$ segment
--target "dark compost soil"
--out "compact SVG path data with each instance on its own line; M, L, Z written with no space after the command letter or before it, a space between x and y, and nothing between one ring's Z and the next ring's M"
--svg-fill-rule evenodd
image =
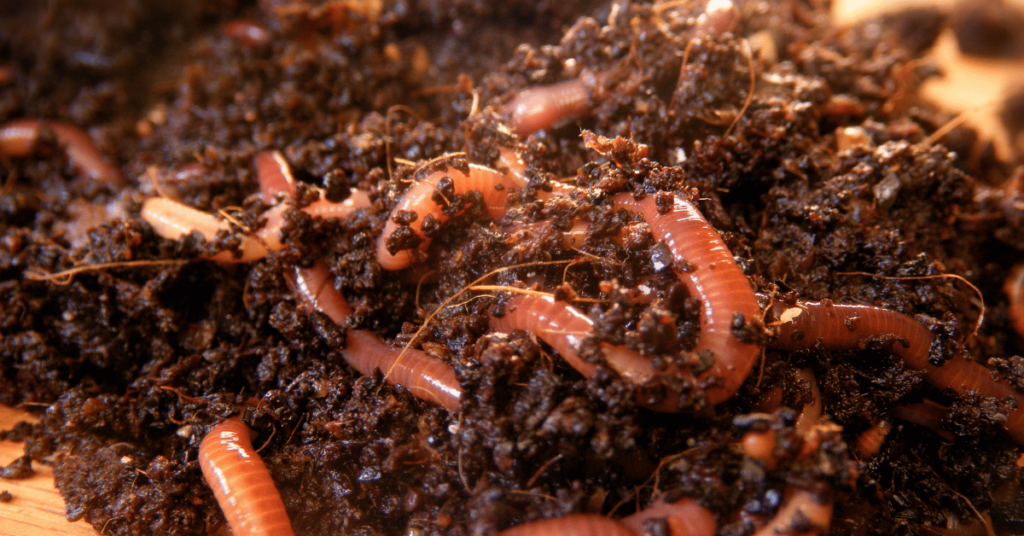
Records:
M835 31L818 1L737 2L742 19L729 35L690 38L702 2L662 5L555 0L328 0L3 2L0 12L0 121L34 116L83 126L126 175L125 188L96 184L71 169L59 146L42 140L38 158L2 160L0 208L0 403L37 408L42 418L26 435L26 453L52 466L71 519L84 518L106 534L204 535L224 523L195 458L204 431L255 398L247 414L299 534L487 534L534 519L586 512L625 516L663 490L696 497L719 516L719 535L752 534L751 519L772 514L787 483L827 482L836 495L832 534L926 534L988 514L997 531L1024 532L1021 450L998 426L1000 405L981 397L959 398L932 388L883 350L768 352L738 394L719 407L677 416L635 408L630 387L606 369L586 381L528 333L494 334L486 323L493 296L458 299L414 338L423 321L447 299L489 271L518 264L567 261L501 271L490 284L526 284L575 296L601 329L596 335L668 359L694 345L698 309L673 274L656 271L651 259L660 252L647 233L613 241L624 220L608 209L608 192L698 191L700 207L759 291L882 306L913 316L1024 390L1024 341L1010 329L1002 285L1011 266L1024 259L1024 212L988 194L1011 175L1011 163L995 161L966 126L935 142L928 137L953 116L918 101L913 88L937 69L915 58L935 36L915 35L906 49L899 34L868 24ZM342 221L293 220L284 250L252 264L223 266L197 257L216 248L196 238L164 241L137 217L141 200L161 193L205 211L227 210L251 225L260 211L251 157L265 149L280 149L300 179L315 185L357 186L372 192L373 205ZM447 153L464 152L469 162L492 165L500 147L515 147L528 161L532 190L518 193L505 221L491 222L482 208L468 210L440 229L421 265L439 269L429 278L383 272L374 259L376 237L419 164ZM454 364L465 393L457 416L350 368L338 357L345 330L303 310L282 274L323 257L356 312L348 327L369 328L400 344L410 343ZM799 410L810 391L795 371L810 368L821 385L825 412L844 432L817 464L787 464L769 471L736 449L742 416L758 411L766 397L783 394L783 405ZM583 70L615 73L591 115L520 140L505 128L504 104L524 89L571 78ZM860 434L904 404L928 400L947 407L933 428L898 420L877 455L863 460L852 448ZM533 196L547 181L566 177L595 192L591 199L543 203ZM642 159L630 142L604 155L586 147L580 129L648 146ZM598 224L580 249L564 248L558 236L579 218ZM973 336L980 303L969 287L952 278L878 279L852 271L895 277L958 274L978 287L984 297L984 322ZM38 280L38 274L127 261L171 261L86 270L60 280ZM653 303L634 303L625 296L641 282L657 290ZM241 39L228 30L241 21L266 32L265 39ZM843 149L844 127L859 127L862 143ZM539 231L512 239L511 225L535 222ZM775 426L792 426L792 409L774 414ZM106 207L125 215L101 224Z

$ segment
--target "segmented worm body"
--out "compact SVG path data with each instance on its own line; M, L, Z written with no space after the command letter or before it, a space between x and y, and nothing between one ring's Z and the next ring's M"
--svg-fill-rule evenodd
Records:
M576 350L582 342L593 330L593 324L591 320L566 302L556 301L553 297L518 294L505 306L504 315L490 317L490 327L500 331L522 330L539 337L555 349L569 365L588 378L596 372L597 366L581 358ZM628 347L603 343L601 347L608 366L617 371L623 379L637 385L645 384L655 378L657 374L649 359ZM678 407L678 392L674 398L646 405L654 410L673 411Z
M199 461L203 474L226 518L234 536L290 536L294 535L284 504L265 465L251 444L252 430L238 418L231 418L212 428L202 441L199 451Z
M457 410L461 389L451 366L419 350L391 347L370 330L348 330L346 347L340 351L349 365L368 376L380 369L389 383L402 385L421 398L438 404L453 412ZM323 313L341 327L353 312L344 297L331 283L329 270L323 261L317 261L312 268L296 268L291 283L307 308ZM287 163L277 151L262 153L256 157L255 165L262 195L268 200L280 192L295 193L295 182ZM304 208L311 216L344 218L355 208L368 205L370 201L364 192L355 190L343 203L331 203L322 199Z
M145 200L139 216L150 225L159 236L175 241L196 231L208 241L214 240L219 232L231 233L232 229L229 223L210 214L166 198L155 197ZM242 235L236 251L222 251L208 258L216 262L235 263L251 262L265 257L274 243L280 245L278 235L284 219L278 213L276 225L270 224L257 231L255 235Z
M664 519L669 530L668 536L714 536L717 530L717 523L715 515L710 511L702 506L694 499L686 497L671 503L665 501L663 496L643 510L622 519L622 524L630 528L637 534L644 534L644 525L651 520Z
M501 532L500 536L606 536L637 536L637 533L619 522L604 516L593 514L571 514L563 517L541 520L520 525Z
M157 197L145 200L139 216L151 225L157 234L168 239L177 240L196 231L208 241L214 240L219 232L231 233L232 229L229 223L212 215L167 198ZM281 232L285 224L284 216L289 207L288 203L280 203L262 214L266 221L262 227L251 234L239 235L239 246L234 251L221 251L207 259L227 263L247 263L261 259L272 251L280 251L285 246L281 240ZM294 193L296 188L294 179L287 163L277 151L268 151L256 155L254 162L261 189L261 194L265 201L271 202L276 192ZM352 188L350 195L343 201L336 203L321 198L299 209L314 217L340 219L348 216L358 209L369 206L370 201L366 192Z
M341 352L347 363L365 375L372 375L377 368L382 371L387 382L401 385L422 399L437 403L453 412L457 411L461 391L453 367L419 350L390 346L370 330L348 330L347 343ZM325 264L318 262L312 269L297 268L294 282L297 291L307 306L323 313L339 325L344 326L346 318L353 312L342 295L330 282L330 274Z
M122 182L122 176L120 170L108 161L96 146L88 134L77 127L66 123L36 119L19 119L0 125L0 154L10 157L27 157L33 154L42 135L47 131L52 132L57 142L64 150L71 164L90 179L100 182L115 184Z
M551 84L527 89L521 92L507 105L510 125L517 134L524 137L557 124L589 115L596 101L602 99L604 94L603 86L609 77L606 73L585 72L579 77Z
M891 351L900 357L908 367L924 372L926 381L935 386L963 394L973 391L987 397L1012 398L1017 402L1017 408L1011 411L1002 425L1019 443L1024 444L1024 396L1004 382L995 380L990 370L979 364L968 360L961 354L955 355L941 366L930 364L928 358L934 335L921 324L906 315L879 307L863 305L838 305L826 302L798 302L799 314L789 317L778 326L776 336L767 344L774 348L788 350L808 349L820 344L827 349L836 350L855 349L872 337L893 336Z
M663 519L668 527L667 536L714 536L717 526L715 515L691 498L684 498L674 503L668 503L660 499L647 508L637 513L617 521L607 517L593 514L574 514L558 518L537 521L517 526L502 532L501 536L636 536L645 534L644 524L653 520Z
M430 245L430 240L423 231L424 222L429 218L442 225L451 217L445 213L445 208L456 200L456 196L462 197L471 192L479 192L486 207L492 218L499 219L505 214L508 191L520 185L513 176L482 166L470 165L468 174L452 167L432 173L406 190L388 220L378 241L377 261L384 270L400 270L412 265L413 256L410 250L395 250L388 247L388 241L400 227L396 220L398 214L415 212L415 220L407 226L420 239L419 248L424 250Z
M701 303L699 339L694 353L710 352L714 358L714 364L701 378L713 378L721 383L705 391L709 403L715 405L725 400L738 390L748 375L759 353L759 345L739 340L732 331L734 327L760 318L760 308L750 284L722 239L692 203L676 195L670 209L664 214L659 213L654 195L637 201L631 194L620 194L613 197L614 206L641 214L647 222L656 241L663 242L672 254L674 264L673 269L693 296L698 297Z
M1008 311L1013 329L1022 337L1024 337L1024 263L1019 263L1012 268L1010 274L1004 286L1004 291L1008 298Z

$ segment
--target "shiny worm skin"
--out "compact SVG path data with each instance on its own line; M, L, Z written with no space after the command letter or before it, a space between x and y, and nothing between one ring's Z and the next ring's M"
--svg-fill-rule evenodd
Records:
M535 132L588 116L592 113L596 103L607 98L609 92L605 87L611 77L612 70L597 72L584 70L578 77L546 85L529 88L518 93L505 107L512 130L520 137L525 137ZM733 29L739 20L739 15L731 0L710 0L690 32L691 38L719 35Z
M547 85L530 88L519 93L506 107L510 125L515 133L522 137L566 121L582 117L590 114L595 101L602 99L604 93L603 86L609 74L586 71L579 77Z
M939 367L928 362L928 358L934 336L926 327L906 315L879 307L864 305L839 305L829 301L817 302L796 302L796 314L789 314L784 322L774 307L771 313L779 322L775 336L767 342L769 347L786 350L800 350L812 348L819 344L830 350L848 350L857 348L869 338L890 335L896 337L891 346L891 351L902 359L906 366L924 372L926 382L939 388L952 390L959 394L975 392L987 397L1014 398L1018 407L1010 411L1002 425L1018 443L1024 444L1024 396L1004 382L994 379L992 371L960 354L955 355Z
M177 240L196 231L207 241L213 241L219 232L232 233L230 223L213 215L164 197L154 197L144 201L140 214L141 218L150 224L159 236L172 240ZM222 251L206 258L211 261L226 263L247 263L261 259L272 251L279 251L285 247L281 239L281 232L285 224L285 213L289 207L289 203L280 203L263 213L264 226L250 234L243 234L238 237L239 244L234 251ZM276 192L295 193L295 182L287 163L278 151L267 151L258 154L253 160L264 201L270 203ZM369 206L370 202L368 194L363 190L352 189L350 195L343 201L336 203L321 198L299 209L313 217L340 219L348 216L358 209Z
M0 154L10 157L27 157L32 155L36 148L40 138L46 131L52 132L57 142L64 150L72 166L94 181L118 185L124 181L120 169L108 161L87 133L75 126L66 123L32 118L9 121L0 126Z
M401 212L414 212L417 218L408 226L420 239L420 249L424 250L430 245L430 240L423 232L424 221L429 217L441 225L448 220L449 216L443 213L444 206L453 201L437 190L445 178L451 185L450 195L462 196L475 191L481 194L485 205L492 218L499 219L504 215L507 195L510 189L520 185L511 175L478 165L470 165L468 173L452 167L432 173L423 179L415 183L404 192L388 220L378 240L377 253L377 260L382 269L391 271L405 269L413 263L413 253L409 250L390 251L387 245L388 240L400 227L395 221L395 216Z
M420 398L438 404L453 412L457 411L462 391L453 368L446 363L420 350L402 348L389 345L372 331L351 329L347 334L347 343L341 352L346 362L361 373L368 376L378 369L384 373L384 378L388 383L401 385ZM294 285L302 300L309 308L323 313L340 326L344 326L346 318L352 314L352 310L340 292L331 284L329 271L323 261L318 261L312 268L295 270Z
M420 398L440 405L453 412L457 411L461 390L454 369L449 365L421 351L390 346L370 330L348 330L346 345L340 352L348 364L364 375L370 376L379 368L388 383L401 385ZM344 326L352 311L344 296L332 284L329 270L323 261L317 261L312 268L296 268L289 282L307 308L323 313L339 326ZM288 165L279 152L266 152L256 156L255 165L262 195L269 200L280 192L291 194L295 193L295 183ZM321 199L302 209L314 216L341 218L347 216L353 209L370 204L365 192L353 190L349 198L340 203L331 203Z
M265 465L252 446L251 439L254 432L237 417L228 419L212 428L203 439L199 451L199 461L204 476L224 514L234 536L294 536L294 532L280 495Z
M705 391L709 404L718 405L738 390L749 374L760 352L759 345L742 341L732 332L737 321L747 323L760 318L761 310L751 285L722 239L693 204L676 194L670 209L664 215L659 212L654 195L637 201L631 194L618 194L612 198L615 207L641 214L650 228L655 240L664 243L671 252L674 262L674 270L692 296L697 297L701 302L699 338L693 353L712 352L714 363L702 378L712 378L721 383L711 387Z
M540 520L520 525L501 532L499 536L638 536L645 533L644 526L647 522L655 520L664 520L668 530L665 536L714 536L717 528L715 515L691 498L684 498L671 504L659 499L646 509L617 521L604 516L593 514L573 514L559 518Z

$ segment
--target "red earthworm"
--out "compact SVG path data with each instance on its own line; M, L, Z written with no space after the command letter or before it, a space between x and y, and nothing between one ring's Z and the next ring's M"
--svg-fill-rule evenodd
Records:
M423 223L429 217L441 225L448 220L449 216L443 213L443 204L449 202L437 189L444 179L449 179L451 186L450 195L464 195L477 190L482 194L484 203L493 218L500 219L505 213L506 197L510 189L521 185L514 175L504 173L478 165L470 165L468 174L452 167L432 173L406 190L388 220L378 241L377 261L384 270L400 270L412 265L413 255L409 250L390 251L387 246L387 241L399 227L395 220L398 214L412 212L417 216L409 227L420 239L420 249L426 249L431 241L422 230Z
M231 232L231 226L225 221L221 220L210 214L166 198L154 197L144 201L140 214L141 219L149 223L157 234L167 239L176 240L193 232L197 232L208 241L213 240L220 231ZM264 239L277 239L272 233L265 233L261 231L258 236L243 235L237 250L238 256L232 251L221 251L208 259L219 262L251 262L265 256L268 252Z
M872 337L892 336L896 338L891 345L891 351L902 359L906 366L924 372L926 381L937 387L963 394L973 391L987 397L1014 398L1018 407L1011 411L1002 425L1019 443L1024 444L1024 396L1004 382L994 379L990 370L958 353L941 366L930 365L928 358L934 335L921 324L906 315L878 307L863 305L837 305L825 300L824 302L798 302L795 307L796 313L779 323L776 334L768 343L770 347L786 350L800 350L814 347L820 343L825 349L836 350L855 349Z
M573 514L560 518L541 520L521 525L501 532L499 536L597 536L601 535L622 536L634 536L645 534L644 525L649 521L664 520L667 525L667 536L714 536L717 530L716 516L692 498L684 498L674 503L667 503L661 498L644 510L617 521L603 516L591 514ZM773 519L758 531L754 536L777 536L783 534L827 534L831 519L833 506L832 502L819 502L815 493L791 486L787 491L787 497Z
M221 31L226 37L240 41L245 44L251 46L261 45L270 42L272 35L266 28L254 21L246 19L237 19L222 23L221 27Z
M855 445L855 450L861 458L865 460L871 458L880 451L885 439L892 428L892 423L888 420L882 419L863 432L857 437Z
M280 152L275 150L259 152L253 159L253 164L260 187L261 195L265 203L272 203L274 194L280 192L292 194L296 191L295 181L289 165Z
M157 234L167 239L176 240L193 232L198 232L208 241L213 240L220 231L231 232L231 225L213 215L166 198L150 198L143 202L140 217L151 225ZM253 262L266 256L269 251L278 251L284 248L280 235L285 222L284 214L288 208L288 204L280 204L263 213L266 223L252 235L242 235L236 252L222 251L208 258L216 262L239 263ZM323 199L318 200L300 209L312 216L324 218L345 218L357 209L369 205L369 198L364 191L353 189L349 197L340 203L333 203Z
M672 503L665 502L664 498L660 498L643 510L622 519L621 523L630 528L638 534L644 534L643 526L647 521L658 519L664 519L668 526L668 536L714 536L717 529L716 517L713 513L699 504L695 499L685 497Z
M517 526L501 532L499 536L598 536L602 535L617 536L637 536L645 533L643 525L650 520L664 519L668 526L667 536L714 536L717 526L715 515L691 498L684 498L674 503L667 503L660 498L646 509L617 521L607 517L593 514L572 514L564 517L537 521Z
M8 122L0 126L0 154L10 157L24 157L31 156L35 150L42 134L47 131L52 132L58 143L64 150L71 164L92 180L114 184L122 182L122 176L120 170L108 161L96 146L88 134L77 127L66 123L36 119L21 119Z
M266 467L251 443L253 431L237 417L226 420L212 428L202 441L199 451L199 461L204 477L214 493L234 536L290 536L294 535L284 504Z
M492 218L496 220L503 218L507 208L505 202L509 188L523 188L529 183L524 174L526 166L517 153L506 148L500 150L498 164L502 167L502 171L471 164L468 175L452 167L433 173L406 190L392 212L378 241L377 252L378 263L383 269L391 271L404 269L412 265L413 255L409 250L390 251L387 246L388 239L399 227L395 220L404 212L413 212L416 216L409 228L418 236L420 250L426 250L431 240L422 232L422 225L428 216L440 225L450 219L443 211L448 200L436 190L440 181L447 179L451 181L453 195L462 195L474 191L480 192ZM541 190L535 193L539 200L570 193L573 188L553 182L550 191ZM574 227L564 239L570 242L581 238L584 227ZM528 229L528 225L520 228Z
M810 384L812 400L804 404L794 424L794 431L806 441L801 452L806 455L818 447L819 435L814 432L819 426L823 414L822 399L818 385L813 372L808 369L800 369L797 373L797 377L806 381ZM741 447L747 456L765 462L766 469L773 470L777 466L779 459L775 452L776 442L775 430L765 430L763 431L750 431L745 433L740 442Z
M796 376L800 379L809 382L811 393L811 401L804 404L799 415L797 417L794 427L796 432L805 437L821 420L823 412L822 399L819 387L813 372L809 369L804 368L797 371Z
M771 521L756 532L753 536L777 536L787 534L796 534L811 535L826 534L829 529L832 516L833 505L831 501L819 502L817 494L791 485L786 493L788 497Z
M394 347L387 344L371 331L351 329L347 335L347 343L341 352L347 363L364 375L372 375L377 368L382 371L387 382L401 385L422 399L437 403L453 412L457 411L461 390L453 368L449 365L419 350ZM339 326L344 326L352 311L342 294L331 284L329 271L323 262L318 262L310 269L297 268L293 282L297 292L307 306L326 315Z
M576 351L583 339L593 331L593 324L590 319L564 301L555 301L553 297L518 294L505 307L504 313L501 317L491 316L490 323L492 328L502 331L523 330L535 335L553 347L569 365L588 378L596 372L597 366L582 359ZM645 384L657 375L648 358L624 346L602 344L601 348L610 367L618 372L625 380L638 385ZM655 405L655 409L669 410L677 405L674 400L666 404Z
M614 206L641 214L647 222L656 241L663 242L672 254L674 262L673 268L693 297L700 298L701 306L699 339L693 353L711 352L715 363L702 377L717 379L722 383L705 390L709 404L719 404L737 391L747 377L759 354L759 345L742 341L734 335L733 329L760 318L760 308L749 282L718 233L710 226L693 204L679 196L675 195L670 209L664 214L659 213L654 195L637 201L631 194L620 194L613 197Z
M925 400L922 402L905 404L895 407L890 415L901 420L927 428L948 441L953 441L954 437L950 432L942 429L941 423L947 411L946 407L934 402L930 400Z
M1024 338L1024 263L1019 263L1012 268L1009 276L1004 285L1004 291L1008 298L1008 313L1013 327L1020 336Z
M637 536L637 533L619 522L604 516L593 514L572 514L563 517L536 521L517 526L501 532L499 536Z
M590 71L584 71L579 77L547 85L527 89L519 93L506 107L511 127L519 136L524 137L537 131L549 128L555 124L588 115L593 107L594 102L604 98L605 93L604 86L610 77L607 72L594 73Z

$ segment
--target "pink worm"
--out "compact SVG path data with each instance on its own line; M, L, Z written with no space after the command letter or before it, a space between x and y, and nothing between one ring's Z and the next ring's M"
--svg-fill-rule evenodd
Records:
M712 228L693 204L675 195L671 208L664 214L659 214L654 195L637 201L631 194L620 194L613 197L614 206L641 214L648 224L655 239L665 244L672 254L674 262L673 269L692 295L700 300L701 304L699 339L693 353L711 352L715 364L701 377L716 379L722 383L705 390L709 404L717 405L735 393L744 382L759 354L760 346L739 340L733 333L734 325L750 322L760 318L760 308L749 282L718 233Z
M928 358L934 335L921 324L906 315L878 307L863 305L837 305L825 302L797 302L799 314L778 325L776 336L769 341L769 347L786 350L801 350L815 347L819 343L829 350L856 349L870 338L891 335L897 337L890 350L900 357L909 368L924 371L926 381L937 387L965 394L972 391L988 397L1013 398L1018 407L1011 411L1002 425L1015 440L1024 445L1024 396L1005 383L994 379L992 371L958 353L941 366L930 365Z
M594 72L584 71L579 77L521 91L505 108L513 131L520 137L525 137L537 131L590 115L596 103L608 97L604 87L611 76L611 71ZM691 36L696 37L722 34L733 29L738 21L738 15L731 0L711 0L693 28Z
M463 195L475 191L480 193L491 217L499 221L507 212L506 199L510 188L523 188L529 183L524 174L526 165L513 150L502 149L498 163L507 171L500 171L477 165L470 165L468 174L451 167L431 174L406 190L392 212L378 240L377 249L377 262L385 270L393 271L405 269L413 264L413 255L408 249L392 252L387 249L387 240L399 227L395 220L400 212L415 212L416 218L409 227L420 239L419 249L426 250L431 242L422 231L422 226L428 215L440 225L451 219L442 212L448 201L439 192L435 202L435 193L440 182L446 178L451 181L453 195ZM539 200L569 193L571 188L553 183L551 192L540 191L536 193Z
M643 526L646 521L664 519L667 523L669 530L666 536L714 536L717 526L715 516L691 498L685 498L675 503L666 503L660 499L644 510L618 521L597 514L573 514L560 518L541 520L517 526L501 532L500 536L637 536L644 534Z
M109 162L96 146L88 134L76 127L66 123L33 119L19 119L0 125L0 154L10 157L24 157L31 156L35 150L40 137L44 131L52 132L58 143L65 151L71 164L92 180L113 184L121 183L123 179L120 170Z
M596 372L598 366L582 359L576 350L582 342L593 330L593 324L590 319L565 302L555 300L551 297L518 294L505 307L505 312L501 317L491 316L490 324L493 329L507 332L518 329L531 333L551 345L569 365L588 378ZM657 374L649 359L626 347L603 343L601 347L608 365L619 373L622 378L634 384L641 385L655 378ZM650 408L663 411L673 411L678 404L678 393L676 399L663 401Z
M412 252L405 250L390 252L386 246L387 240L400 226L393 220L400 211L416 212L416 219L409 227L421 240L419 248L424 250L429 246L430 240L423 232L422 227L425 220L429 215L441 225L450 218L442 212L444 204L448 202L438 193L440 204L434 201L436 189L444 178L451 179L453 195L464 195L474 191L479 191L492 218L500 219L506 211L506 198L510 189L521 185L514 176L481 166L470 165L468 174L452 167L431 174L405 191L388 220L378 240L377 261L384 270L400 270L412 265L413 257Z
M419 350L398 348L384 343L374 332L367 330L348 330L347 343L341 352L347 363L365 375L372 375L377 368L383 371L386 382L403 386L422 399L437 403L453 412L457 411L461 390L453 368L449 365ZM294 282L298 293L309 308L322 312L341 327L353 312L342 295L330 282L330 275L326 265L319 261L312 269L297 268Z
M149 198L143 204L140 216L151 225L158 235L171 240L177 240L196 231L208 241L214 240L219 232L232 232L231 224L210 214L166 198ZM241 236L237 251L222 251L208 258L216 262L233 263L245 263L259 260L272 251L279 251L285 247L281 239L281 232L285 224L284 215L290 205L282 202L262 214L266 219L265 224L253 233ZM276 192L294 193L296 188L294 179L287 163L277 151L268 151L257 154L254 161L264 200L269 203ZM337 219L345 218L358 209L369 206L370 202L368 195L362 190L353 189L349 197L336 204L321 198L300 209L313 217Z
M511 127L519 136L524 137L537 131L549 128L554 124L589 115L593 107L594 101L602 99L604 94L603 87L608 78L608 73L594 73L586 71L580 77L551 84L527 89L519 93L507 106Z
M199 461L203 474L226 518L234 536L290 536L294 535L284 504L266 467L251 444L252 430L236 417L227 420L212 428L202 441L199 451Z
M386 344L370 330L348 330L346 347L341 352L347 363L364 375L370 376L379 368L389 383L402 385L424 400L435 402L453 412L457 411L461 390L454 371L451 366L419 350L397 348ZM342 294L331 284L329 269L319 260L311 269L296 268L292 282L299 295L308 308L325 314L340 327L353 312ZM289 166L281 154L275 151L268 151L255 156L255 166L263 197L267 200L271 199L279 192L295 194L295 182ZM315 202L303 209L315 216L326 217L345 217L350 211L345 204L365 206L370 203L365 193L354 190L352 196L342 203L330 203L323 200Z

